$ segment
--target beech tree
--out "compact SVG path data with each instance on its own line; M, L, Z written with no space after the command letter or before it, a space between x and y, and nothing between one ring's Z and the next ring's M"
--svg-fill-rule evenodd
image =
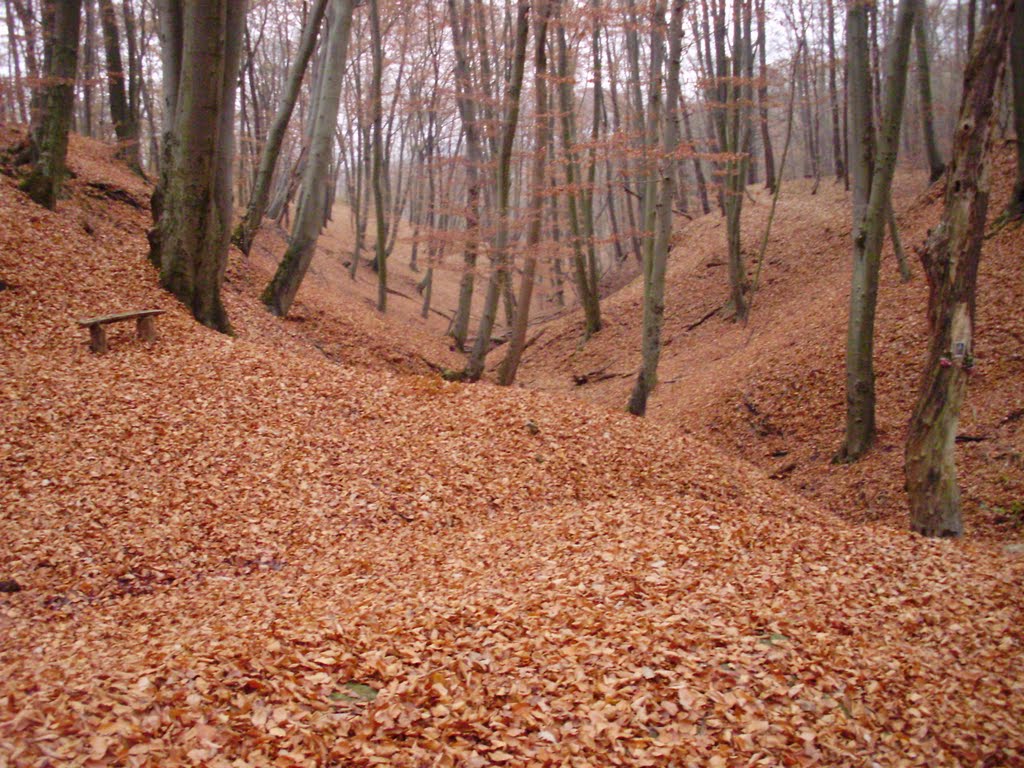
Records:
M81 0L46 0L43 6L44 63L44 80L36 95L41 112L31 128L28 143L28 159L32 165L29 174L21 186L36 203L54 210L66 173L66 157L74 104L74 85L77 69L81 7Z
M987 157L991 142L994 91L1002 68L1011 22L1020 12L1013 9L1013 0L992 1L988 21L980 34L965 71L963 94L946 188L942 221L931 233L920 257L929 283L928 315L929 327L928 349L924 372L908 430L905 452L905 472L909 499L911 528L924 535L937 537L960 536L963 530L960 494L956 476L955 441L959 416L973 362L977 278L989 197Z
M139 102L138 97L138 75L134 70L134 64L129 56L128 69L121 61L121 39L113 0L99 0L100 18L104 43L110 111L118 143L118 155L135 171L141 173Z
M271 183L289 123L297 101L309 60L315 48L328 0L316 0L308 12L296 52L290 64L277 110L267 133L266 142L262 150L251 194L245 214L233 233L232 239L242 252L248 255L266 209L269 198Z
M853 190L853 273L851 285L846 350L846 432L843 444L836 456L837 461L855 461L869 449L875 434L874 327L882 244L890 204L891 184L895 169L903 111L910 42L917 0L900 0L887 70L889 74L884 100L883 119L875 139L871 114L871 87L868 63L866 6L859 2L850 3L847 20L850 115L851 178Z
M1005 215L1009 218L1019 218L1024 216L1024 13L1015 12L1013 16L1011 41L1009 46L1012 75L1012 89L1013 101L1012 110L1016 152L1016 181Z
M155 229L151 232L151 259L159 266L161 284L186 304L200 323L227 333L231 328L219 294L226 265L232 213L232 163L234 151L234 104L246 4L244 0L212 0L202 3L162 0L159 5L164 73L164 143L160 182L154 196Z
M326 184L331 161L332 144L335 140L343 74L351 30L355 0L332 0L328 13L328 25L325 55L313 120L313 132L290 242L272 279L260 298L272 313L284 317L289 310L313 257L317 239L324 223L324 210L327 191Z

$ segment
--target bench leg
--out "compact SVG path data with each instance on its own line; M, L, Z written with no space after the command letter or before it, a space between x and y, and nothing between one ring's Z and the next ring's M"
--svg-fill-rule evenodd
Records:
M107 343L106 332L104 326L98 324L90 326L90 349L93 353L102 354L107 351Z
M147 341L156 341L155 318L151 316L137 318L137 334L138 338Z

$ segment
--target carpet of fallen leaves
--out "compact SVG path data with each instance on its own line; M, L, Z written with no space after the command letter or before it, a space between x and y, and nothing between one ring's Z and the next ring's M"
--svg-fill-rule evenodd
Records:
M110 164L102 145L75 140L69 197L55 214L31 205L5 176L0 181L0 579L15 579L23 590L0 596L0 766L151 766L826 765L1024 765L1024 555L982 542L929 542L882 524L850 524L691 435L560 395L454 384L361 357L359 366L329 360L290 323L271 319L255 304L243 262L233 256L227 302L239 336L230 338L199 327L161 290L146 257L147 210L94 194L99 180L144 202L146 185ZM135 340L129 323L110 327L110 353L90 355L78 317L140 307L164 307L155 344ZM319 332L345 333L345 323L331 320ZM354 340L338 339L339 359Z
M890 245L884 249L875 348L878 436L874 450L854 465L836 465L830 462L842 441L845 415L845 339L850 278L850 195L829 179L811 196L811 180L785 181L748 326L739 326L718 312L727 302L724 219L713 213L680 228L667 275L664 344L657 387L647 417L694 435L755 464L777 482L855 522L884 522L902 528L908 524L903 472L903 445L925 358L927 286L915 252L942 214L942 184L928 190L924 174L899 174L894 199L913 279L902 284ZM975 367L961 420L957 452L968 537L1003 541L1024 539L1024 277L1024 226L1007 226L986 239L979 275ZM606 327L585 345L580 345L581 321L577 313L559 319L524 357L521 381L533 388L567 393L614 408L624 408L638 368L642 291L637 281L601 303ZM752 197L744 207L745 250L751 278L771 199L763 188L750 188ZM993 163L990 221L998 217L1012 188L1015 165L1012 147L1000 147Z

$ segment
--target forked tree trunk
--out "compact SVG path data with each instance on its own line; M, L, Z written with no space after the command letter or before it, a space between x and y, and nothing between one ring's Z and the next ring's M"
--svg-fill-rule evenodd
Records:
M954 451L958 420L972 363L977 276L989 197L987 159L991 138L994 89L999 79L1011 21L1012 0L994 0L988 22L966 68L963 97L953 145L942 221L932 232L920 256L929 282L929 337L927 362L908 431L904 458L912 529L926 536L960 536L963 527Z
M492 269L489 278L477 336L464 372L464 379L477 382L483 373L487 354L490 348L491 337L503 288L508 276L508 257L506 252L508 243L512 151L520 114L520 100L529 32L530 0L518 0L515 28L515 42L510 64L509 77L506 93L507 105L498 159L497 176L498 208L496 215L496 233L493 245Z
M273 278L260 298L273 314L283 317L287 314L312 259L323 221L324 200L340 101L342 77L349 42L354 4L354 0L334 0L329 11L329 27L320 94L315 110L313 133L289 245Z
M529 222L526 235L526 249L518 299L507 354L499 370L498 378L499 384L507 386L514 382L526 341L526 336L536 272L536 250L541 238L545 189L545 169L547 149L549 144L549 120L545 112L548 108L546 37L551 7L548 0L537 0L535 5L534 32L535 55L534 108L535 131L534 148L530 180Z
M245 0L223 0L197 3L163 0L160 10L165 48L164 82L167 100L175 105L165 113L165 146L161 185L155 196L154 214L159 216L151 241L151 258L160 264L161 284L187 306L200 323L227 333L231 328L219 294L226 266L232 209L232 163L234 152L234 102L246 5Z
M44 26L47 42L44 82L33 101L41 105L41 113L30 134L30 156L35 164L21 186L35 202L51 210L55 208L66 173L66 162L68 135L73 117L74 99L74 86L77 69L81 0L49 0L44 7L45 21Z
M234 231L232 239L242 252L248 255L266 209L270 192L271 182L290 119L295 107L309 60L315 48L328 0L316 0L309 12L296 53L290 65L278 107L267 134L266 141L261 154L252 192L245 215Z
M855 461L868 450L875 436L875 395L873 359L874 329L881 252L899 141L902 119L910 41L917 0L900 0L895 29L889 52L887 87L884 97L883 121L878 134L877 153L871 175L870 192L863 214L859 216L864 170L863 147L869 141L867 125L871 114L862 115L863 101L856 93L865 72L861 67L860 50L855 50L851 41L851 147L859 146L853 169L854 181L853 272L851 285L846 356L846 430L844 443L835 459L839 461ZM855 18L857 3L852 3L850 15ZM859 35L859 19L851 18L854 26Z

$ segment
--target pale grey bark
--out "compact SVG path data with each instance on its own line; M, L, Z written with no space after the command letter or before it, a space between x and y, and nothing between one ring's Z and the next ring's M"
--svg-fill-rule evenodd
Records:
M261 299L271 312L279 316L287 314L312 259L323 222L323 201L326 194L327 175L331 164L331 149L335 136L342 81L349 42L355 0L332 0L328 15L328 35L319 98L315 110L313 133L289 245L273 278L262 294Z

